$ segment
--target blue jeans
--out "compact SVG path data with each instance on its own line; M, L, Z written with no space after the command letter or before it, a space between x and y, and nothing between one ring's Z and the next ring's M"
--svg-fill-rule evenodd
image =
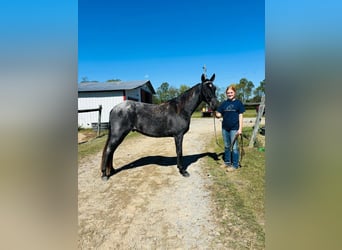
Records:
M223 128L222 129L222 135L224 143L225 152L224 153L224 161L226 166L231 165L235 168L238 168L239 166L239 157L238 140L236 140L233 146L232 154L230 150L231 143L232 143L237 132L237 130L232 130L228 131Z

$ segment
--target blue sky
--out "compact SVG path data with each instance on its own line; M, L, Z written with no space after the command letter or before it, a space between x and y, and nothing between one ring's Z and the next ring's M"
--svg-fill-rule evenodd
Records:
M223 88L232 83L238 83L241 78L246 78L258 86L260 82L265 79L265 20L264 1L258 0L206 0L162 0L114 0L79 0L78 25L78 82L85 76L89 80L105 81L109 79L120 79L124 81L149 79L156 90L164 82L168 82L172 86L178 88L182 84L192 86L200 81L203 65L206 65L208 77L216 73L215 83L219 88Z

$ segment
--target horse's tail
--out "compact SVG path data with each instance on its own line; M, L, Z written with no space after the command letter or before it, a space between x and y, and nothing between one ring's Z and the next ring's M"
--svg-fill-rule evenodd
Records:
M104 155L110 140L111 134L111 123L109 119L108 126L108 134L107 139L105 145L103 149L103 155Z

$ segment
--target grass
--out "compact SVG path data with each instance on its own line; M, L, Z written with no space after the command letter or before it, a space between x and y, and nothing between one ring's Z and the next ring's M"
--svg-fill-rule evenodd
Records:
M88 135L88 139L90 139L85 143L79 144L78 147L78 159L79 161L83 159L84 157L93 155L103 150L104 147L107 139L108 131L109 130L103 130L99 137L96 136L96 132L92 131L88 129L82 129L78 131L81 133L84 133ZM128 136L124 139L135 137L140 135L136 132L132 132L128 134Z
M102 136L91 140L85 143L81 144L78 145L78 160L80 160L87 156L93 155L93 154L97 153L102 150L105 144L106 140L106 136Z
M220 239L228 249L265 249L265 226L264 203L265 183L264 179L265 175L265 153L257 151L257 148L248 148L249 141L244 139L244 146L245 154L241 162L242 168L234 172L227 173L224 169L219 166L223 161L219 164L212 159L208 158L208 168L209 172L212 177L212 184L210 188L213 200L216 205L216 217L220 219L221 226ZM223 149L213 142L212 147L217 152L223 152ZM245 134L250 136L252 132L252 128L247 128L243 130ZM219 139L219 144L223 145L222 139Z
M195 111L192 115L191 117L194 118L201 118L202 116L202 112L198 111Z
M243 115L245 118L253 118L257 116L257 114L255 110L256 109L246 109Z

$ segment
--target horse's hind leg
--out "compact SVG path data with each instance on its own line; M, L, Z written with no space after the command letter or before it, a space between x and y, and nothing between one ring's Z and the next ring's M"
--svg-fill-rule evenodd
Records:
M119 135L114 134L113 136L111 133L108 136L108 138L102 154L102 161L101 165L102 179L104 180L108 180L108 179L111 175L115 173L115 169L113 167L113 156L116 149L118 147L129 132L129 130L125 131Z
M102 157L101 167L102 177L103 180L107 180L111 173L113 168L112 163L112 158L114 153L114 149L111 145L111 139L109 134L108 137L108 138L105 146L103 150Z

